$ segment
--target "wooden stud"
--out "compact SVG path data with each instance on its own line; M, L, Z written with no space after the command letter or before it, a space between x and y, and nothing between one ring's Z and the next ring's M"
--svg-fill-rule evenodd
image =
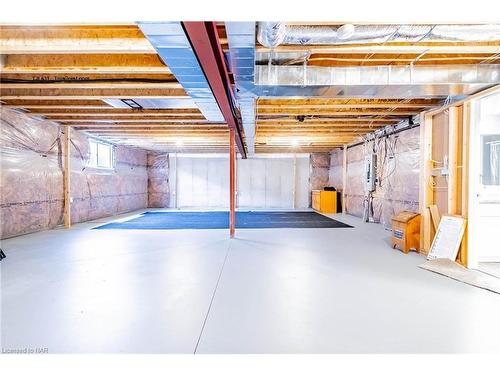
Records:
M71 127L65 127L64 130L63 145L64 143L64 228L71 228Z
M463 103L462 112L462 145L461 143L462 151L462 173L461 206L462 216L469 221L468 213L469 199L469 151L471 115L471 104L470 101ZM458 256L458 260L463 266L468 267L468 225L465 230Z
M437 231L440 221L441 220L437 205L430 205L429 208L433 226L435 231Z
M346 214L347 213L346 206L346 200L347 194L346 190L347 186L347 145L343 145L343 167L342 178L343 182L342 197L342 214Z
M453 215L457 214L458 208L458 146L459 148L458 141L459 136L458 132L459 128L458 107L450 107L448 110L448 214Z
M420 252L427 254L430 249L432 233L430 213L428 207L433 204L432 175L432 167L431 163L432 157L432 116L424 113L422 114L423 120L420 127L420 179L419 202L419 209L422 216L420 240Z

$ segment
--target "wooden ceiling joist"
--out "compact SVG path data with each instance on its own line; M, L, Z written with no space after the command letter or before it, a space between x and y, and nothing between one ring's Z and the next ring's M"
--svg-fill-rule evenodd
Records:
M313 53L307 57L307 65L312 66L338 67L359 66L379 66L390 65L394 66L421 65L464 65L477 64L486 60L491 64L500 63L500 57L495 53L431 53L364 53L354 53L346 54L340 53ZM304 62L303 58L286 60L280 64L303 66ZM265 60L258 63L262 65L268 63Z
M175 77L137 26L131 25L66 25L0 26L0 49L2 53L0 76L2 83L0 91L3 107L24 109L34 115L120 143L169 152L178 152L177 140L183 139L182 152L228 152L228 132L226 123L209 123L198 109L189 108L193 102L186 100L186 108L150 109L115 108L102 100L111 99L190 99ZM327 152L336 147L359 140L359 136L398 122L420 112L442 104L442 99L384 99L275 97L256 99L255 152ZM281 45L273 49L275 61L282 61L286 56L279 56L281 52L308 52L308 65L325 66L398 66L412 64L430 64L434 65L500 63L500 45L496 42L432 42L425 41L416 43L390 42L382 44L320 45ZM216 29L221 47L227 51L227 37L224 23L218 23ZM257 64L265 61L270 50L256 43ZM287 65L303 64L303 60L291 61Z
M416 110L403 110L395 108L389 109L365 109L363 108L359 109L346 108L333 110L327 109L308 109L284 110L280 109L268 109L261 112L259 109L258 118L265 116L279 115L302 116L318 115L339 116L362 115L382 115L396 116L394 115L407 116L420 112Z
M41 108L29 108L28 106L30 112L42 115L61 117L75 116L78 117L92 117L133 116L137 117L146 116L184 116L188 118L204 117L198 109L135 109L117 108L108 106L110 107L97 108L91 108L87 109L86 107L73 109L63 108L64 109L47 107Z
M2 88L0 91L2 100L14 100L18 99L31 100L68 100L75 99L80 100L85 99L89 100L100 99L107 99L111 98L124 99L136 98L145 99L152 98L159 99L184 98L189 97L183 89L150 89L132 88L126 89L122 88L98 89L94 88L84 89L73 89L69 90L63 89L6 89Z
M215 130L224 130L224 126L218 125L207 124L199 125L192 125L178 124L166 126L164 125L160 126L140 125L133 126L129 125L108 125L96 126L75 126L71 125L72 128L88 131L114 130L118 131L125 130L144 131L142 132L155 131L162 131L195 130L206 131L214 129Z
M435 42L425 43L414 43L392 42L393 43L375 44L329 45L281 45L271 49L258 45L256 49L257 53L262 52L274 52L275 54L285 52L296 52L306 50L314 54L367 54L367 56L374 54L412 54L419 55L423 53L442 54L458 54L477 53L493 55L499 52L498 43L494 42L461 42L439 43Z
M204 119L182 119L178 120L166 119L136 119L122 120L104 119L94 120L81 119L77 120L57 120L57 122L61 124L78 125L78 124L83 125L114 124L116 125L127 124L135 124L139 125L160 124L164 125L175 124L181 124L202 125L207 124L216 125L220 124L225 126L225 123L220 123L208 122Z
M117 53L140 54L156 54L155 50L147 40L136 25L61 25L27 26L16 26L2 25L0 29L0 50L5 54L90 54L112 54Z
M160 122L183 123L203 123L207 120L202 116L185 116L159 115L155 116L147 115L134 116L126 115L125 116L109 115L103 118L92 116L86 118L81 116L61 116L45 115L46 118L62 123L75 123L92 122L96 123L115 122L119 123L136 122L151 123Z
M168 68L157 55L153 54L121 54L41 54L19 55L6 55L4 59L4 65L2 68L2 74L38 75L65 74L69 75L80 74L113 74L117 75L142 74L172 74Z
M133 113L146 112L150 111L156 113L167 113L192 114L202 114L197 108L192 108L188 106L181 108L147 109L119 108L113 107L99 98L80 98L61 99L56 97L45 100L27 99L12 99L8 100L3 98L5 103L2 107L9 108L21 108L26 109L32 112L40 113L44 112L51 113L84 113L88 111L95 113L117 113L128 112ZM162 97L154 97L154 99L169 99L173 97ZM189 99L186 95L183 99Z
M398 119L381 118L371 117L366 118L348 117L339 117L325 120L320 118L305 118L302 122L295 118L266 119L260 119L257 121L257 125L264 124L272 124L277 126L291 124L303 125L312 124L328 124L326 125L337 123L382 123L389 124L394 123L395 119L397 121Z
M182 86L177 82L170 82L166 81L154 82L141 81L137 82L120 82L110 81L102 80L104 81L92 82L83 81L79 82L41 82L19 83L2 82L2 90L26 90L26 91L35 89L52 90L71 90L73 89L83 91L83 90L108 89L120 90L135 89L160 89L164 90L177 89L182 89Z
M333 104L280 104L276 105L270 104L259 104L258 108L260 112L264 113L270 110L276 110L280 109L284 112L291 110L302 110L306 111L321 110L346 109L360 108L361 109L388 109L392 108L405 109L415 109L417 110L428 107L429 105L414 103L359 103L361 104L355 103L348 104L341 103Z
M406 105L409 104L414 104L425 107L428 106L437 105L442 101L439 99L364 99L352 98L348 99L332 98L260 98L256 101L259 108L266 105L278 106L299 105L303 106L334 105L343 104L355 107L367 105L385 105L386 107Z
M416 99L412 100L356 99L321 99L303 98L261 99L257 100L256 131L256 152L264 152L295 149L290 147L291 141L307 144L306 150L323 150L327 148L353 142L361 136L388 125L394 124L401 120L418 113L425 108L439 104L440 100Z
M46 100L37 100L39 99L29 100L22 99L14 100L7 100L2 97L3 107L12 108L41 109L96 109L107 108L112 109L113 107L99 99L86 99L58 100L53 98Z
M37 116L117 141L146 147L174 142L178 138L186 139L186 145L192 150L225 150L228 142L226 123L209 123L198 109L188 108L192 105L187 103L186 108L158 109L159 110L114 108L102 100L107 99L185 99L189 97L136 25L101 26L49 25L45 26L1 26L0 45L3 55L0 75L2 104L7 108L21 108ZM226 43L224 28L218 28L223 43Z

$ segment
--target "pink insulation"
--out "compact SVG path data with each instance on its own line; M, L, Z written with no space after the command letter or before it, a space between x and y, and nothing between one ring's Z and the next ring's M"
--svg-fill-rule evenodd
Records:
M419 129L415 128L377 140L376 150L378 159L377 188L373 195L374 217L376 222L380 222L387 227L391 227L391 218L400 211L406 210L418 212L419 188ZM361 217L363 213L363 204L365 197L364 178L365 156L369 154L373 147L373 141L364 145L360 145L348 149L347 160L346 208L348 213ZM342 185L342 170L343 150L339 149L331 153L330 184L335 187Z
M148 155L147 163L148 167L148 207L164 208L169 206L169 154L154 154L152 153Z
M63 215L63 162L62 127L50 121L39 119L13 110L2 108L1 117L0 149L1 155L1 228L0 239L22 234L52 228L62 223ZM115 146L115 170L94 169L86 167L89 156L88 138L83 132L72 131L71 162L71 194L73 201L71 209L73 222L81 222L147 207L148 193L147 153L143 150L122 146Z
M329 184L330 153L311 153L310 156L310 190L317 190L322 189Z
M343 170L343 151L341 148L340 151L335 150L335 151L331 153L330 158L329 181L329 185L335 187L337 191L342 191L343 187L342 168Z

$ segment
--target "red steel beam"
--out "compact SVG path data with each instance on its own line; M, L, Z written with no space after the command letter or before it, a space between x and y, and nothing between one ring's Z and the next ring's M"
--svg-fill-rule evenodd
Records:
M182 25L208 82L224 118L230 129L235 130L235 138L238 149L243 158L247 157L246 151L243 139L243 131L241 125L241 119L235 104L235 98L231 87L227 69L225 62L223 53L219 39L215 22L182 22Z
M229 162L230 184L230 237L233 238L235 233L235 206L236 196L235 192L236 186L236 163L235 130L230 128L230 145Z

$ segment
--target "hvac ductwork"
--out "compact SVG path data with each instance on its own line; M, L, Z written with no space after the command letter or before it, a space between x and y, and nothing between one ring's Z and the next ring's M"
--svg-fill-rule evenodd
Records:
M338 26L307 26L289 25L279 22L259 22L257 37L259 43L268 48L274 48L282 44L289 45L330 45L399 42L417 42L421 41L452 42L484 42L500 40L500 25L496 24L486 25L361 25L357 26L349 24Z

